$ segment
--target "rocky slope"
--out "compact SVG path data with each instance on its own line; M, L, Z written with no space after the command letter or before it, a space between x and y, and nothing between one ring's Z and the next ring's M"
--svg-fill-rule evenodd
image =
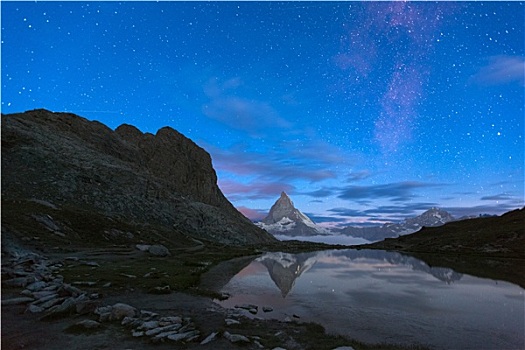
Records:
M339 232L342 234L366 239L372 242L382 240L386 238L393 238L415 232L419 230L423 227L431 227L440 226L455 219L447 212L438 208L431 208L420 215L413 218L407 219L400 223L387 223L382 226L372 227L346 227Z
M2 115L2 204L8 215L2 217L3 232L20 231L19 223L33 220L35 226L39 225L52 232L59 233L69 239L84 239L73 234L89 223L98 228L91 233L107 240L116 237L125 240L137 235L138 227L157 227L169 239L186 236L195 239L228 244L251 244L274 241L273 237L254 225L231 205L217 186L217 178L208 153L172 128L163 127L155 135L141 132L131 125L122 125L114 131L100 123L67 113L55 113L45 110L35 110L18 114ZM101 234L106 231L112 233L112 222L126 223L130 232L123 232L120 227L115 234ZM81 215L83 220L76 222Z
M257 223L258 226L273 234L277 234L291 236L309 236L323 234L328 234L329 232L323 228L318 226L307 216L294 206L293 202L285 192L282 192L279 199L274 204L271 208L268 215L261 222Z

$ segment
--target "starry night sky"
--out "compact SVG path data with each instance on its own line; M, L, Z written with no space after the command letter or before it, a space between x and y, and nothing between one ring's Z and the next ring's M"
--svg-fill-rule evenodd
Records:
M2 113L13 113L38 108L72 112L114 128L123 123L133 124L144 132L153 132L168 124L196 142L211 154L222 191L234 205L253 220L265 215L282 190L288 192L296 206L319 223L330 226L352 223L373 224L404 219L437 205L456 216L499 213L524 206L524 3L516 2L110 2L1 2L1 43Z

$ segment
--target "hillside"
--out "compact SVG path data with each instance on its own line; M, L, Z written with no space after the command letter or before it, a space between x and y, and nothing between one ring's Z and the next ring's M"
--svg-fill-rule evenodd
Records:
M186 137L169 127L162 128L155 134L143 133L131 125L122 125L114 131L100 123L67 113L55 113L45 110L36 110L18 114L2 115L2 232L20 234L30 228L34 235L47 234L65 243L99 244L103 242L138 243L142 239L157 240L159 235L165 240L178 240L191 242L193 238L223 244L241 245L275 241L272 236L255 226L231 205L217 186L217 178L208 153Z

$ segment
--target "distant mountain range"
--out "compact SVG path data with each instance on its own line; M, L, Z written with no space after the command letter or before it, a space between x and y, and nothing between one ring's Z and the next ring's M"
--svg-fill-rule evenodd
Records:
M481 217L477 218L450 222L439 227L426 227L415 233L362 246L367 248L428 253L450 253L466 255L477 255L486 257L525 258L525 211L525 207L504 214L500 216Z
M275 235L300 236L307 236L332 234L330 231L315 224L310 218L295 207L288 195L284 192L282 192L280 197L271 208L269 213L261 222L257 223L258 226Z
M357 227L349 226L342 229L336 229L332 230L316 225L314 221L294 206L294 204L288 195L284 192L282 192L279 199L274 203L266 217L260 222L255 224L274 235L293 236L291 237L302 236L331 235L338 234L365 239L372 242L382 240L386 238L393 238L412 233L417 231L424 227L432 227L439 226L456 219L446 211L436 208L431 208L420 215L412 218L407 219L400 223L387 223L381 226L369 227Z
M444 224L455 220L453 216L447 212L438 208L431 208L420 215L412 218L407 219L399 223L387 223L381 226L369 227L356 227L350 226L340 230L339 233L345 235L361 238L371 241L378 241L387 238L394 238L419 231L423 227L431 227L440 226Z

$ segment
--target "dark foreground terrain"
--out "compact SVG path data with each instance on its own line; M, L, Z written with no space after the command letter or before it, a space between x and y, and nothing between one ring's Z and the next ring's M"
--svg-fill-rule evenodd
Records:
M128 244L109 244L85 248L79 243L70 242L67 246L59 246L53 234L35 230L30 237L15 237L6 232L2 237L2 349L103 349L108 348L139 349L230 349L234 348L253 349L272 349L278 347L289 349L332 349L342 346L351 346L355 349L407 349L393 345L363 344L352 340L326 334L322 326L303 322L299 319L265 321L245 317L246 308L224 309L213 302L213 298L222 298L217 289L248 264L263 250L287 250L291 252L325 249L329 246L304 244L297 242L254 247L225 247L207 243L190 246L161 241L171 255L161 256L154 251L140 251L136 246ZM232 259L230 263L217 265L223 259ZM263 305L252 306L261 314Z

